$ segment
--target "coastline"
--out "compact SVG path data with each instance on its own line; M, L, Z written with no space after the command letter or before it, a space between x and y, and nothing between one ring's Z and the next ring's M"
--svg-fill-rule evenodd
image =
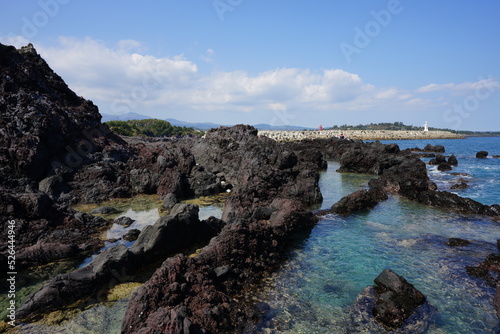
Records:
M260 131L257 133L261 136L266 136L279 142L298 141L309 139L317 139L338 138L342 133L346 139L361 140L399 140L422 139L464 139L467 137L447 131L426 131L386 130L324 130L322 131Z

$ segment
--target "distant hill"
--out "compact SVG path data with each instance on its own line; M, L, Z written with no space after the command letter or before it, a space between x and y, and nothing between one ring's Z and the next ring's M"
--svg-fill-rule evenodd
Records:
M221 126L232 126L230 125L225 125L217 124L209 122L186 122L171 118L167 118L166 121L167 121L173 125L177 126L181 126L190 127L201 130L208 130L212 128L217 128Z
M102 118L101 122L104 123L110 121L121 121L136 120L151 119L151 117L143 115L136 113L130 112L125 114L119 115L105 114L101 114Z

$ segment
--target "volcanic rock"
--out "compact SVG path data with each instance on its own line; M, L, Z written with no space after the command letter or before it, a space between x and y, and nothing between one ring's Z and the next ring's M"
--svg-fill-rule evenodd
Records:
M123 239L127 241L133 241L137 240L141 232L140 230L136 229L132 229L128 231L123 235Z
M375 319L390 328L398 328L402 326L407 318L413 313L416 308L424 303L426 299L424 295L402 277L396 274L387 268L373 281L378 285L375 289L376 303L373 312Z
M131 217L127 217L123 216L125 217L120 217L114 220L113 223L115 223L124 227L128 227L134 223L136 221L130 218Z
M476 158L487 158L488 154L488 152L486 151L480 151L476 153Z
M444 153L445 151L445 147L441 145L435 145L427 144L424 148L423 150L426 152Z
M457 247L466 246L470 244L470 241L464 239L456 238L450 238L446 243L446 245L453 247Z
M448 164L452 165L453 166L458 166L458 160L455 155L452 154L448 159Z
M175 194L171 193L169 193L163 197L163 207L168 210L172 209L177 203L177 198Z

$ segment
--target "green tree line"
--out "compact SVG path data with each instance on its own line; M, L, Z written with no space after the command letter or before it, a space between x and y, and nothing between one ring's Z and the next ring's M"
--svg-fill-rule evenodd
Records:
M155 119L146 119L142 120L112 121L105 122L111 130L120 135L127 136L161 137L184 136L199 136L203 135L203 132L195 130L194 128L182 126L173 126L167 121Z

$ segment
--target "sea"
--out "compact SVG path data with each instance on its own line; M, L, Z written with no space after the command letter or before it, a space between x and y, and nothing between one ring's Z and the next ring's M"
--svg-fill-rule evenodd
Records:
M495 289L480 279L468 276L465 267L479 264L491 253L499 254L496 241L500 238L500 223L481 216L458 214L446 208L430 207L407 200L397 195L390 195L388 200L381 202L371 210L354 214L346 217L333 214L323 216L312 230L295 241L280 268L253 291L250 298L262 308L263 320L252 330L256 333L500 333L500 323L493 306ZM489 205L500 202L500 158L490 157L500 154L500 137L472 137L467 139L386 141L382 143L397 143L401 149L418 147L423 148L428 144L445 146L446 155L455 154L459 164L451 171L441 172L434 166L428 166L429 177L438 185L438 190L447 190ZM387 267L402 276L424 294L429 302L437 311L430 317L421 320L426 326L410 326L404 331L387 332L383 327L360 321L353 312L357 297ZM16 328L22 333L119 333L127 303L126 299L111 304L94 307L57 326L21 325ZM343 197L356 190L366 188L369 180L377 176L360 174L336 173L339 162L329 161L327 170L321 173L320 185L324 200L320 209L327 209ZM462 238L471 242L469 246L453 247L445 245L449 238ZM467 182L468 188L461 190L449 190L456 182ZM475 159L475 153L482 150L488 151L490 155L487 159ZM213 214L213 208L207 207L208 213Z
M255 299L265 306L264 319L258 326L258 333L390 333L380 326L368 323L358 323L354 310L355 301L364 288L375 283L373 281L386 267L404 277L427 297L428 302L438 310L435 314L424 320L426 327L410 326L403 333L500 333L500 323L493 306L495 289L480 279L468 276L465 267L478 265L491 253L500 254L496 241L500 238L500 223L482 216L462 215L445 208L432 207L416 203L396 195L390 195L388 200L380 203L373 209L346 217L333 214L323 216L313 230L297 243L280 269L264 283ZM434 166L428 165L428 173L439 189L453 192L488 205L500 203L500 158L490 157L500 154L500 137L472 137L467 139L382 141L385 143L396 143L402 149L419 147L423 148L428 144L445 146L445 157L454 154L458 160L458 166L451 171L441 172ZM339 162L329 161L327 170L321 175L320 185L324 200L321 209L327 209L344 196L356 190L365 188L372 175L336 173ZM449 238L462 238L471 242L470 246L452 247L445 245ZM468 184L468 188L461 190L449 189L461 179ZM485 159L475 158L476 153L483 150L491 155Z

